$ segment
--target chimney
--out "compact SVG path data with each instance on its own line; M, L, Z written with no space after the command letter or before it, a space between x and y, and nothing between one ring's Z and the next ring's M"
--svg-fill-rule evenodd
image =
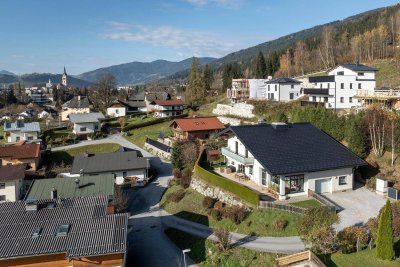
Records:
M80 181L77 177L75 180L76 189L77 188L79 188L79 185Z
M38 205L37 200L28 200L25 202L25 206L26 212L32 213L36 213L38 209Z
M289 129L289 125L287 123L281 122L274 122L272 123L271 124L272 128L275 130L285 130Z
M51 199L57 199L57 189L54 187L53 187L50 192L50 195Z
M79 174L81 175L79 176L84 176L84 169L80 169Z

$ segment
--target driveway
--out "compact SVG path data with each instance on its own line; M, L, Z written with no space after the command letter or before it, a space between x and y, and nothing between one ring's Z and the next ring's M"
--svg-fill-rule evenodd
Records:
M355 190L343 192L336 192L332 194L324 194L324 196L328 198L334 202L338 205L343 208L338 214L341 220L339 224L335 225L335 229L339 231L346 227L357 225L367 224L368 218L375 217L379 214L379 210L385 205L386 198L371 191L363 187L360 187Z

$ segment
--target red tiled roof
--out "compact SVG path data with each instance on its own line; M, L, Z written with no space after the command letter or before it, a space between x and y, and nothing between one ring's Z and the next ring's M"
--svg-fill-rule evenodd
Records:
M186 132L195 131L216 130L223 130L225 127L223 123L221 123L217 117L195 117L193 118L186 118L176 119L173 124L176 123L182 131L188 131Z
M24 164L20 164L16 165L11 165L1 166L0 169L0 181L8 181L20 179L20 178L24 177L25 173L26 165Z
M185 103L180 99L163 100L156 99L155 101L154 99L154 103L157 105L164 106L177 106L182 105Z
M18 144L16 145L6 146L0 147L0 158L3 157L10 157L13 159L19 159L34 158L38 158L40 154L40 145L38 144Z

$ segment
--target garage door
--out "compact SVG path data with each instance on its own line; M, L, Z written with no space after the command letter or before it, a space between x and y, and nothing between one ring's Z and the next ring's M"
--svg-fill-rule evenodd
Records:
M331 191L331 178L327 178L329 179L320 179L315 181L315 192L318 193L330 193Z

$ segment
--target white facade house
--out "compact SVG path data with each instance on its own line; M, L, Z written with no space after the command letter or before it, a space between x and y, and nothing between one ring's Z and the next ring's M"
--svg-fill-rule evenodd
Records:
M141 112L145 112L147 111L146 102L144 101L128 101L130 100L125 101L119 100L115 100L107 109L107 115L111 117L122 117L127 115Z
M365 165L364 161L332 138L309 123L297 123L291 124L275 123L271 125L264 124L260 125L233 126L224 131L229 136L227 146L222 148L221 152L225 159L227 166L233 166L236 172L242 173L254 183L261 186L275 189L279 194L280 199L303 195L307 195L309 189L319 193L331 193L344 190L353 190L353 172L358 166Z
M266 99L266 83L272 79L270 75L267 79L232 79L232 87L227 89L227 98L231 100L232 103L242 102L248 99Z
M34 122L26 123L22 121L18 121L14 123L5 122L4 127L4 132L6 132L7 140L8 143L12 143L24 141L33 141L38 140L38 138L40 131L40 127L39 122Z
M81 135L88 134L96 132L99 132L101 129L101 124L100 120L105 118L103 114L99 112L95 112L91 113L84 113L70 114L69 117L70 120L73 124L73 133L77 135Z
M23 195L25 170L26 167L23 163L18 165L12 165L2 166L0 169L0 202L9 201L16 201L20 200L21 196Z
M168 100L155 100L150 104L154 105L154 109L153 110L156 117L161 117L159 118L167 117L171 117L181 115L183 112L183 108L184 102L180 99L172 99Z
M294 100L298 98L301 94L301 82L297 80L290 78L282 77L280 78L276 78L266 82L265 95L265 99L276 101L286 102Z
M333 109L347 109L362 106L361 100L355 99L354 96L361 92L373 94L376 86L375 76L377 69L358 63L355 64L343 64L330 71L327 76L321 76L309 77L309 82L310 88L304 88L304 94L309 95L309 102L314 103L322 103L326 108Z

